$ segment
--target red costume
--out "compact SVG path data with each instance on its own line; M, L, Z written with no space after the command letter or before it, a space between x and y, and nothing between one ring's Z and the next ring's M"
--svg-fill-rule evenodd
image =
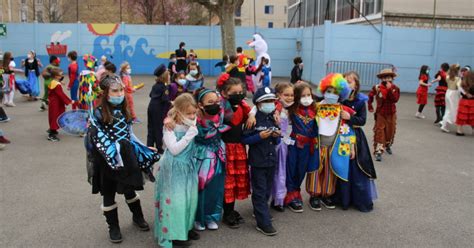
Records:
M127 103L131 114L133 119L137 119L136 114L134 110L134 103L133 96L132 94L134 93L133 84L129 75L123 75L122 78L122 80L125 86L124 91L125 89L125 98L127 99Z
M445 101L445 97L447 89L449 89L447 87L446 76L447 78L446 72L445 72L441 70L436 74L435 78L441 77L440 81L439 81L438 85L435 89L436 93L435 98L435 106L444 106L446 105Z
M421 104L425 105L427 104L428 94L428 86L423 85L419 85L419 86L416 92L417 98L417 104ZM428 84L428 75L424 74L419 77L419 80L427 84Z
M469 125L474 128L474 83L470 81L471 85L468 84L467 80L465 80L461 85L462 90L464 91L460 100L457 115L456 124L461 126L464 125Z
M50 128L51 131L56 131L60 128L57 122L58 117L63 113L64 113L67 105L71 104L71 100L64 92L59 81L53 80L49 86L48 93L49 108L48 109L48 116Z

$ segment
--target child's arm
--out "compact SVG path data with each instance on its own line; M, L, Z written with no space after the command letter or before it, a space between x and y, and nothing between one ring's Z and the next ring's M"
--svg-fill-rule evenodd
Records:
M193 139L198 133L198 129L194 126L189 128L184 136L178 141L174 131L173 131L166 129L164 130L163 139L165 145L169 152L173 155L177 155L183 151L190 143Z
M426 75L422 75L419 80L419 85L424 86L430 87L432 85L431 83L427 83L423 82L428 80L428 79Z
M355 159L355 154L356 156L355 151L355 144L351 144L350 159Z
M394 85L391 86L393 87L389 89L387 93L387 99L395 103L398 102L400 96L400 92L398 87Z
M242 142L245 144L252 145L257 143L269 137L272 133L272 131L268 130L263 130L265 131L256 132L258 131L247 132L247 134L245 131L242 140Z
M375 91L375 87L377 86L374 86L374 87L370 93L369 92L368 98L369 96L368 103L368 108L369 112L374 112L374 110L372 104L376 93Z
M60 98L64 105L68 105L72 103L72 101L64 92L61 86L59 85L54 89Z

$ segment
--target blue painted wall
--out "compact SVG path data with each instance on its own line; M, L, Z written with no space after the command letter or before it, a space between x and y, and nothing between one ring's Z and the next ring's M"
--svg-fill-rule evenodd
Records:
M437 71L440 64L444 62L474 65L474 32L437 29L419 29L394 27L378 25L379 32L370 25L342 25L325 23L325 25L305 28L277 29L256 29L267 41L269 48L268 52L272 58L272 72L274 76L289 77L293 63L294 56L302 56L305 67L303 78L316 84L325 74L327 61L334 60L384 63L392 64L397 68L399 76L396 81L404 92L416 92L419 67L424 64L430 65L433 74ZM0 37L0 51L13 51L18 64L30 49L34 49L43 63L47 65L48 57L46 46L54 32L71 30L72 35L61 43L68 45L68 51L75 50L80 54L92 53L98 58L105 54L111 56L114 63L119 64L125 60L131 63L134 74L151 74L154 68L161 63L168 64L168 58L158 55L176 49L180 41L185 41L188 52L192 48L198 51L199 61L205 75L218 75L220 71L213 65L220 60L219 56L212 55L212 50L221 49L220 26L184 26L138 25L120 24L112 36L93 34L85 24L29 24L9 23L7 37ZM254 28L236 27L236 45L249 49L245 42L252 38ZM66 58L63 58L62 68L66 69L67 65ZM297 49L297 41L301 43L301 49Z

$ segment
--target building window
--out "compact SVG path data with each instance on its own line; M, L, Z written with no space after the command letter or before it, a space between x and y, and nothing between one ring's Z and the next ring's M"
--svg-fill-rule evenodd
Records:
M43 11L39 10L39 12L38 10L36 14L37 20L38 22L42 23L44 22L43 17Z
M335 21L335 1L331 0L320 0L320 10L319 19L320 19L319 23L322 24L323 24L325 20L329 20L333 22Z
M238 7L235 11L235 16L237 17L241 17L241 7Z
M375 14L375 0L364 0L363 3L363 14L366 16L373 14Z
M273 14L274 12L274 6L272 5L265 5L265 14Z
M268 22L268 28L273 28L273 22Z
M361 0L350 0L350 4L348 1L341 2L343 3L338 3L337 10L337 20L338 22L343 21L359 18L358 10L360 9Z
M20 22L26 22L28 21L27 16L27 10L23 9L21 10L20 11Z

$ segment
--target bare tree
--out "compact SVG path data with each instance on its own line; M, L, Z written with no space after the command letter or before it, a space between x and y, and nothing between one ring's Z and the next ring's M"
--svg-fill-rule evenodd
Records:
M207 8L210 12L216 14L219 18L221 30L221 36L223 52L225 54L235 54L235 19L234 15L237 8L241 7L244 0L190 0L200 4Z
M160 0L128 0L128 8L135 13L143 18L145 23L148 24L152 24L156 23L157 18L160 5Z
M65 0L59 1L61 0L44 0L43 3L43 9L44 9L47 20L51 23L58 23L63 22L64 17L67 13L71 13L71 10L73 6L74 5L68 4L67 5Z

